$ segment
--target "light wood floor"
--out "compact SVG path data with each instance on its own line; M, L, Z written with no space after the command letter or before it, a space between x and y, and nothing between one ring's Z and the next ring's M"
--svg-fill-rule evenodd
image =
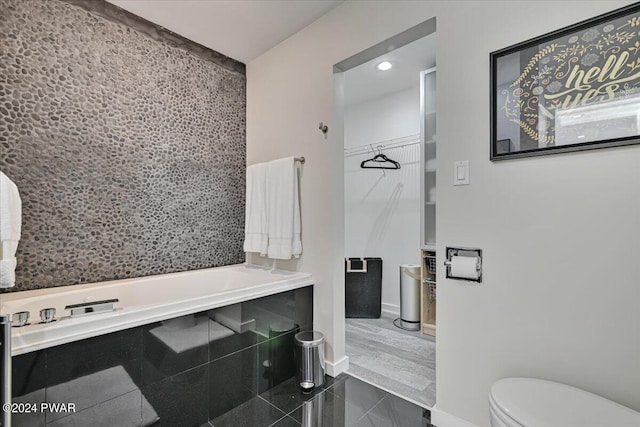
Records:
M423 335L418 332L411 332L402 330L394 326L391 318L383 317L379 319L346 319L346 350L350 366L348 372L364 380L400 396L414 401L430 408L435 404L435 343L434 338Z

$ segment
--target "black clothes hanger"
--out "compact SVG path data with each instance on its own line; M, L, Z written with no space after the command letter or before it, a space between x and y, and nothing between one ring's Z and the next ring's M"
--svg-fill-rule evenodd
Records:
M370 159L363 161L360 166L361 168L382 169L400 169L401 165L398 162L388 158L385 154L380 153Z

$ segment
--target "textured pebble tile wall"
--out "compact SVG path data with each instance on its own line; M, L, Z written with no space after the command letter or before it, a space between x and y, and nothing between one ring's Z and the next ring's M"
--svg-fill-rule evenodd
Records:
M106 19L60 0L0 0L0 169L18 184L23 200L23 236L18 249L17 290L23 290L160 274L243 262L242 237L244 222L245 150L245 76L162 40L154 39L126 25Z

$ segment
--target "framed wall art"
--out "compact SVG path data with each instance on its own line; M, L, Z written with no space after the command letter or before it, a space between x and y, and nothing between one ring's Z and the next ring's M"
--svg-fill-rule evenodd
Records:
M491 160L497 160L640 143L640 2L490 54L491 72Z

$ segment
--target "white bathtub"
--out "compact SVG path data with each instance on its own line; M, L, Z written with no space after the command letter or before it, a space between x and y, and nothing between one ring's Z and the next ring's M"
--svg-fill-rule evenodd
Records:
M193 271L91 284L77 285L4 294L0 294L0 314L11 314L22 311L30 311L30 325L12 328L12 354L17 355L78 340L129 328L237 303L310 285L314 283L310 274L269 269L241 264ZM69 318L69 311L64 311L67 305L111 299L119 299L115 311L92 314L74 318ZM45 308L56 308L56 321L46 324L40 323L39 311Z

